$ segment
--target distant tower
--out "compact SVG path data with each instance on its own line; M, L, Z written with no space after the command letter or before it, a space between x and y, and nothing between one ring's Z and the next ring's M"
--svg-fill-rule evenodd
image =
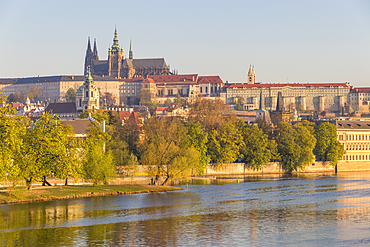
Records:
M108 49L108 72L109 76L118 77L120 77L120 73L123 57L123 50L120 46L118 42L117 31L116 27L115 29L113 43L112 47Z
M90 38L89 36L88 38L88 42L85 58L84 71L84 75L88 74L87 73L87 68L89 67L93 69L93 54L91 49Z
M96 39L94 39L94 43L93 54L93 59L94 61L98 61L99 59L97 47L96 43Z
M99 89L94 85L93 78L92 79L90 68L86 68L87 73L85 77L85 80L83 85L79 87L76 93L76 107L79 112L83 111L86 109L99 109Z
M256 120L261 119L268 123L269 125L271 122L270 116L269 112L264 109L265 107L263 93L262 89L261 87L260 96L260 101L259 108L256 112Z
M250 84L255 84L256 82L256 78L254 66L253 65L253 68L251 64L249 70L247 77L247 83Z
M284 106L282 94L283 93L279 92L278 93L277 103L276 112L284 112Z
M133 59L133 54L132 45L132 41L130 38L130 42L129 55L129 59Z

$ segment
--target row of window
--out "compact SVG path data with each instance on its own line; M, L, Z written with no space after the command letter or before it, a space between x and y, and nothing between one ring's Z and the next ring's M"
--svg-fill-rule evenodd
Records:
M368 160L370 159L370 155L345 155L344 160Z
M349 134L348 133L346 141L347 140L365 140L369 141L370 139L370 135L368 134ZM343 135L339 135L339 140L344 140L345 137Z
M356 145L345 145L345 149L348 150L370 150L369 147L370 149L369 145L364 145L358 144Z

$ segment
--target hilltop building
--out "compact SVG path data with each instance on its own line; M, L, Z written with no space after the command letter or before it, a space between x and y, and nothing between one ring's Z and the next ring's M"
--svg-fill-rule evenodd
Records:
M362 87L360 88L355 88L350 91L348 98L348 102L354 111L366 112L370 111L370 87Z
M143 77L138 77L130 79L123 79L119 80L121 84L120 89L120 96L121 104L132 104L132 102L138 101L137 96L141 89L148 92L152 100L155 101L162 105L167 99L174 100L178 94L185 99L187 103L193 103L198 96L212 98L219 97L221 90L224 84L222 80L219 76L200 76L197 74L190 74L188 75L151 75L144 79Z
M252 110L257 109L259 102L259 97L260 91L262 91L265 107L268 110L276 109L278 92L281 92L283 99L283 107L288 111L292 111L296 109L303 111L315 111L319 112L326 111L341 112L343 107L345 107L348 103L348 96L352 86L345 82L343 83L270 83L260 83L250 84L240 83L226 84L219 96L228 104L235 104L239 98L243 99L244 104L242 105L244 110Z
M169 67L163 58L153 58L137 59L133 57L132 42L130 41L129 57L124 58L124 52L122 47L120 47L116 28L115 28L113 44L108 50L108 60L100 60L98 54L96 40L94 40L94 46L93 50L91 49L90 38L88 38L88 43L85 58L85 62L84 67L86 76L86 68L90 66L92 76L99 76L103 77L108 76L119 79L124 78L130 79L141 76L145 78L150 75L168 75L172 74Z

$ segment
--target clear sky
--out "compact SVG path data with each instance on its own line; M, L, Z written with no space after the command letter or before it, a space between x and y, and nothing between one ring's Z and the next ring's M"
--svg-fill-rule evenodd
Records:
M83 67L88 35L92 40L96 38L100 59L107 59L108 48L112 43L115 23L117 27L119 42L123 46L125 55L128 55L129 41L132 37L134 58L164 57L172 69L178 70L180 74L195 73L202 75L220 75L224 81L235 82L245 82L250 63L255 66L257 81L268 82L349 82L355 86L370 86L370 1L362 0L325 0L295 1L201 0L170 1L165 0L95 1L68 0L58 1L0 0L0 77L24 77L42 75L83 74Z

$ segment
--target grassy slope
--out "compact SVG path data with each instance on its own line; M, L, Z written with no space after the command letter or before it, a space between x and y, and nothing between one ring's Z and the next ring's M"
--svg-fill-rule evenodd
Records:
M100 196L109 195L126 194L139 193L158 192L178 190L180 188L165 186L139 185L101 185L99 186L63 186L41 187L34 187L33 190L29 191L25 188L18 188L15 190L12 188L2 188L0 191L0 204L38 201L62 199L83 197Z

